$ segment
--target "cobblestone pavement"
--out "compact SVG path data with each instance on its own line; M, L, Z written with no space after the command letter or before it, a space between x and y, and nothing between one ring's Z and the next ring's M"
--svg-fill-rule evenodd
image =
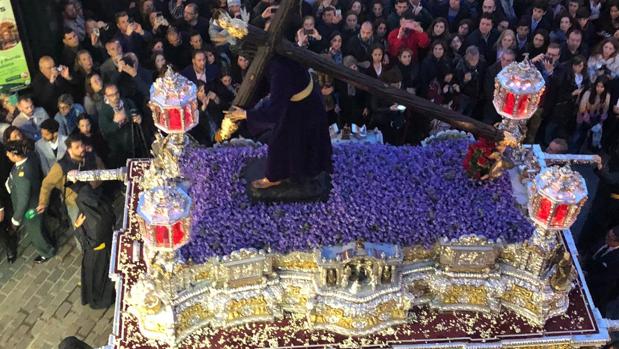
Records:
M20 243L18 260L13 264L9 265L4 251L0 249L0 349L55 349L64 337L74 336L85 341L95 348L107 344L108 336L111 332L113 313L113 307L106 310L93 310L81 304L80 286L81 252L77 246L76 240L72 238L61 247L57 255L46 263L39 265L32 262L37 253L27 237L23 237Z

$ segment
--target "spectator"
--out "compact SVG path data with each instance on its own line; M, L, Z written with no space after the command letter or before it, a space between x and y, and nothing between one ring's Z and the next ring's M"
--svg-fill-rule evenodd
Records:
M163 53L156 52L158 53L154 53L151 59L153 68L154 68L154 76L155 78L159 77L163 77L168 67L167 61Z
M516 51L516 36L514 32L509 29L505 29L500 35L497 41L494 46L495 54L490 57L493 59L487 62L489 64L493 64L501 55L502 51L508 49Z
M385 9L383 3L379 0L374 0L371 6L371 11L368 17L368 21L374 22L378 19L381 19L385 21L387 20L387 15L384 10Z
M516 28L516 51L519 56L524 52L528 52L528 36L530 32L529 24L525 19L521 19L518 24Z
M350 4L350 6L346 14L351 13L357 16L359 22L362 22L366 20L366 14L365 16L366 11L365 7L361 1L357 0L353 0Z
M66 146L64 143L67 137L59 134L59 126L58 122L52 119L46 119L41 125L41 133L42 137L35 144L35 148L40 162L43 175L47 175L53 164L64 156L66 152Z
M387 20L388 27L390 31L397 29L400 25L400 21L409 10L409 5L408 0L396 0L394 4L394 11L391 12L388 17Z
M566 40L561 46L561 51L560 62L565 62L570 60L576 56L587 56L588 51L583 43L583 38L582 33L578 28L573 28L568 31Z
M600 148L602 144L597 144L591 142L593 137L592 132L592 127L600 123L600 135L601 133L601 125L607 117L610 104L610 93L608 90L608 78L603 75L597 77L595 81L588 90L583 93L580 100L578 112L576 120L577 122L576 129L571 137L570 146L570 152L575 153L579 152L583 147L590 148Z
M78 216L79 210L76 202L77 194L70 186L66 186L67 175L69 171L76 170L92 170L105 168L101 160L95 154L86 152L84 146L83 142L79 136L71 135L65 140L66 151L65 156L57 162L53 164L49 172L42 181L40 193L38 196L38 206L35 208L40 215L48 209L53 189L59 190L62 194L64 203L66 207L72 226L74 226ZM101 182L93 181L88 184L94 188L100 186Z
M560 69L558 73L553 75L547 87L543 102L544 104L544 128L543 144L548 144L554 139L558 137L566 139L572 134L573 123L576 118L577 102L582 91L587 90L589 84L589 80L586 75L584 56L576 56L562 69Z
M566 140L562 138L555 138L549 143L547 148L545 149L545 153L552 154L566 154L568 151L568 144Z
M77 35L73 29L69 28L64 28L64 32L62 41L63 43L63 50L62 48L60 63L68 67L73 68L76 61L77 52L80 50L80 44L79 39Z
M104 101L103 92L103 83L101 78L98 73L92 73L86 76L86 95L84 98L84 108L87 114L93 116L94 119L97 120L100 109Z
M551 31L549 35L550 41L555 42L562 44L566 41L569 33L573 26L572 18L565 12L562 16L560 16L558 25L555 29Z
M459 35L452 34L447 38L447 42L449 46L449 53L448 53L451 58L452 65L455 67L463 58L465 51L464 44L463 46L463 41Z
M461 36L462 38L466 38L470 34L473 27L473 22L469 19L464 19L459 22L458 26L457 35Z
M584 261L584 268L586 272L586 282L589 287L593 301L602 314L602 316L606 316L608 303L613 299L614 295L613 293L617 286L619 279L619 273L615 272L619 266L619 227L615 226L607 230L605 240L595 246L594 251L589 258Z
M104 89L104 94L106 101L99 112L99 127L109 148L109 165L114 168L124 166L128 158L136 157L145 152L140 135L141 130L140 125L142 120L134 103L129 99L121 99L120 94L116 85L107 85Z
M0 123L10 125L13 121L15 117L20 113L17 107L17 95L12 95L12 96L2 93L0 96L0 105L2 109L2 114Z
M592 53L587 63L589 73L589 77L593 83L600 75L609 75L609 77L613 79L619 77L619 58L617 54L619 49L619 41L613 38L609 38L603 40Z
M179 29L183 31L188 32L192 30L201 33L207 33L209 25L208 21L203 18L199 17L199 10L198 6L194 3L188 3L185 7L183 11L183 18L180 22Z
M461 91L458 103L458 111L470 117L475 109L480 96L483 84L483 79L485 71L485 64L482 60L479 50L474 46L469 46L466 50L464 58L455 68L455 79L459 86Z
M85 145L93 147L92 151L87 149L87 151L92 152L94 149L95 154L104 162L102 163L107 163L108 151L107 145L100 132L96 130L92 120L89 116L85 114L81 114L78 118L77 124L77 128L74 130L73 135L78 134L81 138Z
M169 26L167 30L166 36L166 40L164 44L164 52L167 61L173 64L176 68L184 67L190 64L191 60L191 54L190 47L187 41L179 31L173 26Z
M371 22L365 22L361 25L360 30L358 35L350 39L344 48L343 53L345 56L350 55L354 57L357 62L360 62L369 66L371 52L370 49L374 42L373 37L373 27Z
M377 127L384 135L386 143L397 145L400 139L399 135L400 131L404 125L404 112L398 104L372 95L370 99L369 107L370 111L370 119L369 128ZM380 77L380 80L392 87L400 88L402 79L400 71L396 68L384 72Z
M57 99L61 94L74 92L72 84L76 83L72 79L69 68L63 65L55 66L54 59L49 56L44 56L39 59L39 67L40 73L35 76L32 83L33 98L36 104L44 108L48 114L52 115L57 112Z
M138 108L142 110L148 101L150 87L153 81L153 72L140 66L137 56L131 52L125 55L119 63L119 69L122 71L118 81L118 86L122 96L126 98L131 98L134 102L138 104Z
M511 21L516 19L515 14L513 18L507 19L502 10L497 8L495 0L483 0L482 5L482 14L487 14L491 15L493 19L493 23L499 23L505 20Z
M413 17L412 19L420 23L423 28L427 28L431 23L433 19L433 16L428 9L424 7L421 0L408 0L409 11L410 11ZM445 27L449 29L449 26Z
M250 56L248 52L241 52L238 56L235 64L232 70L232 74L231 75L233 80L233 84L241 86L240 85L244 79L250 64Z
M209 84L220 78L221 74L221 65L215 50L212 46L207 46L205 50L206 56L206 64L205 66L207 83Z
M20 113L17 116L13 121L12 125L19 128L25 135L27 137L36 141L40 138L40 126L44 120L49 118L48 114L43 108L35 106L31 98L27 96L20 96L18 102L17 107Z
M533 35L527 46L526 50L522 53L523 57L525 53L531 58L545 53L549 44L549 36L547 31L543 29L538 29Z
M576 28L580 29L583 34L583 41L586 43L592 43L596 36L594 24L590 21L590 11L586 8L582 7L577 11L575 21L576 19Z
M366 123L367 117L369 114L369 110L365 107L366 103L365 101L366 93L363 91L358 89L351 85L336 79L335 85L336 91L339 97L339 101L341 120L341 126L349 126L353 124L360 126ZM358 62L353 55L343 57L343 65L347 68L357 71L364 69L369 68L369 62Z
M76 8L75 3L71 0L64 1L62 14L63 18L63 23L64 27L70 28L77 34L79 41L83 41L85 37L85 24L83 16L79 14Z
M330 6L325 8L322 13L320 20L316 24L315 29L320 35L329 38L334 31L340 31L338 26L341 19L341 15L337 15L335 7Z
M114 39L109 40L111 41L106 42L105 47L109 58L102 64L100 69L102 78L104 83L116 83L120 77L120 73L118 68L118 64L122 58L123 54L123 49L118 40Z
M80 50L77 54L75 64L75 69L76 89L75 87L76 93L75 94L78 99L84 98L85 94L85 87L86 77L90 74L94 72L99 70L97 66L95 66L93 59L90 53L86 50Z
M326 53L327 53L328 57L338 64L342 64L343 58L341 47L342 47L342 35L335 31L330 39L330 45Z
M599 33L602 38L606 38L611 37L616 34L617 31L619 31L619 0L612 0L608 2L605 10L603 12L598 23L598 28L600 29L600 33Z
M354 36L358 33L360 27L357 14L350 12L345 15L345 20L344 24L342 28L341 34L345 43L349 39Z
M449 27L448 26L449 31L456 31L459 24L462 19L474 17L472 16L466 3L460 0L450 0L443 2L439 3L433 10L431 10L435 17L440 17L444 18L448 21ZM491 18L491 15L488 16Z
M139 56L143 56L145 52L146 44L150 39L150 33L145 32L141 25L128 15L126 11L122 11L115 14L115 21L118 31L115 37L121 45L124 52L133 52Z
M407 48L403 48L398 56L398 60L396 64L401 73L402 77L401 82L401 88L412 94L415 94L415 87L417 83L417 79L419 74L419 65L417 62L413 62L413 53L411 49Z
M164 37L170 24L164 16L162 12L159 11L150 13L148 18L151 29L150 31L153 37Z
M387 41L388 33L388 28L386 22L383 20L378 20L373 24L375 29L374 32L374 42L378 44L380 44L384 47L388 47L388 39Z
M400 27L390 32L388 37L389 49L389 54L393 57L397 57L398 53L404 48L408 48L412 50L415 60L418 60L418 50L428 47L430 42L427 34L426 34L418 23L410 19L408 15L400 19Z
M303 20L303 24L301 28L297 31L296 36L297 44L298 46L307 48L315 52L319 52L323 50L322 37L321 33L315 28L314 18L311 16L306 16Z
M77 124L77 119L79 115L85 112L84 107L78 103L74 103L73 97L68 94L64 94L59 97L58 102L58 112L53 119L59 124L59 131L61 135L67 136L72 133L75 128Z
M200 32L198 32L194 30L190 30L188 33L189 41L190 47L191 45L191 50L201 50L205 49L204 41Z
M535 32L539 29L543 29L547 31L551 30L552 26L548 19L545 17L548 6L547 0L535 0L530 14L524 16L528 23L530 28L531 32Z
M372 49L371 57L372 59L370 66L365 72L368 75L376 79L379 79L388 64L388 58L385 62L386 58L384 49L385 48L378 44L375 44Z
M428 28L428 34L430 41L441 40L445 40L449 32L449 24L445 18L439 17L434 19L434 20Z
M492 17L487 14L483 14L480 20L478 28L473 31L467 38L465 43L465 47L473 45L477 46L480 52L486 61L492 62L495 61L493 49L493 47L498 38L498 32L493 27Z
M192 64L184 68L181 74L191 81L197 84L199 80L207 84L206 68L205 70L207 60L205 51L197 50L192 52Z
M495 63L488 67L484 79L484 86L483 90L484 96L484 110L482 116L485 123L492 125L501 120L492 103L494 91L495 79L499 72L505 67L515 61L516 56L514 50L506 49Z
M448 60L446 56L447 48L444 42L440 41L435 41L430 46L430 54L422 61L419 77L419 85L417 88L417 95L427 98L429 90L430 83L434 80L442 81L445 76L445 73L450 70Z
M583 1L581 0L568 0L567 11L570 17L575 20L577 11L583 6Z

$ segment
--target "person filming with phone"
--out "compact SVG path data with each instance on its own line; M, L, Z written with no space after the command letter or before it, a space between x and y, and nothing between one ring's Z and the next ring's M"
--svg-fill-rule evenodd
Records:
M393 57L397 57L401 50L408 48L413 52L413 60L418 62L418 50L421 48L426 48L429 46L430 42L428 35L423 30L420 24L412 19L412 14L407 14L400 18L400 24L399 28L392 30L388 36L388 48L389 54Z

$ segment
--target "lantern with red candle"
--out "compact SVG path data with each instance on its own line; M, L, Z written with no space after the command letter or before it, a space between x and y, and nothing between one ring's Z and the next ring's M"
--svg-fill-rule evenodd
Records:
M177 185L168 185L164 186L159 186L143 192L139 196L137 211L140 217L139 221L145 241L153 250L171 252L181 247L189 241L190 227L190 212L192 201L188 194L181 188Z
M170 134L182 134L188 131L197 125L199 121L199 115L197 99L197 88L195 84L179 74L174 72L169 67L163 78L158 78L151 87L150 92L150 101L149 105L151 109L155 126L164 132Z
M585 180L578 172L574 171L567 167L552 166L543 170L536 176L531 189L529 203L529 214L531 219L540 227L547 230L560 230L569 228L574 222L587 199L587 190Z
M529 120L537 108L544 90L544 81L540 72L526 60L520 63L512 63L501 70L495 79L495 86L493 104L497 112L505 118L513 120Z

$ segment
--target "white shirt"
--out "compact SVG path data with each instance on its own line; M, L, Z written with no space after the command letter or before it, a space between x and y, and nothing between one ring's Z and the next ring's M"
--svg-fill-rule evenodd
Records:
M581 88L583 80L583 75L581 74L575 74L575 82L578 88Z

